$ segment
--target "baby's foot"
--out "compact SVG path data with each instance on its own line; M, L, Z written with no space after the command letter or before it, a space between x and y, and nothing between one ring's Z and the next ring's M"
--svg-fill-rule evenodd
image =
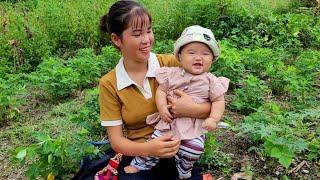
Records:
M125 172L128 173L135 173L139 172L139 169L135 168L137 167L131 166L126 166L124 169Z

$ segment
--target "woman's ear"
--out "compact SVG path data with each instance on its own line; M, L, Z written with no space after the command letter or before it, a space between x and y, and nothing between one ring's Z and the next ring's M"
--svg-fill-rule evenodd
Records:
M119 36L118 37L115 33L111 33L111 37L110 35L111 39L111 42L112 40L113 44L119 48L121 44L121 40Z

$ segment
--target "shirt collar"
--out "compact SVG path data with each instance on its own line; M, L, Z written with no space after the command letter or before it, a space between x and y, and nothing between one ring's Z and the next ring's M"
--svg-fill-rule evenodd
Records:
M118 91L119 91L133 84L136 84L129 76L124 67L123 61L123 57L121 57L118 63L115 68L116 73L117 87ZM159 61L154 53L150 53L150 56L148 60L148 70L146 74L146 77L155 77L156 69L161 67L160 66Z

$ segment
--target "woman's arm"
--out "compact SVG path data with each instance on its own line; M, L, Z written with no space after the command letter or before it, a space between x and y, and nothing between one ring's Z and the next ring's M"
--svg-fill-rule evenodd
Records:
M171 107L170 111L173 116L176 117L188 117L201 118L205 118L209 117L211 108L211 104L210 102L198 104L194 102L192 98L181 90L175 90L174 93L179 96L181 97L177 99L176 98L168 97L168 101Z
M110 126L106 127L107 132L110 143L113 150L119 153L121 153L127 156L153 156L163 158L167 158L172 157L178 152L180 144L180 140L172 140L173 134L171 133L166 134L158 138L142 143L135 142L130 140L123 136L122 126L120 125L118 126Z

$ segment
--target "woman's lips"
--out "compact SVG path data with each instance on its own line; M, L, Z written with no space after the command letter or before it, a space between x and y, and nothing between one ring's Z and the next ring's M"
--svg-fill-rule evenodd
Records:
M141 52L146 53L150 52L150 47L145 47L140 49Z

